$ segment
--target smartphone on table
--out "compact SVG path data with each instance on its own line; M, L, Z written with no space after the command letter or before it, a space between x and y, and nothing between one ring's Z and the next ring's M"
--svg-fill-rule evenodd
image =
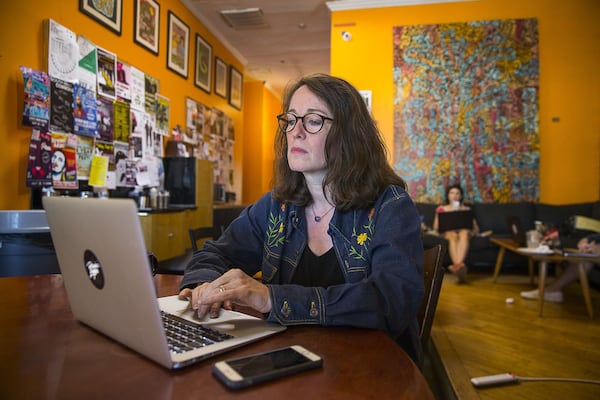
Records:
M323 359L318 355L299 345L291 346L218 362L212 365L212 370L214 375L229 388L236 389L247 387L262 382L282 377L313 368L321 367L323 363Z

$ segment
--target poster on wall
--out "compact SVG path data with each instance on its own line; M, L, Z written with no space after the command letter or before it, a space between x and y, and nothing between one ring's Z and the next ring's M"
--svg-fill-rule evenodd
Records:
M108 162L105 187L109 189L116 189L115 170L115 157L114 144L111 142L102 142L96 139L95 144L95 155L103 156L107 158Z
M156 111L156 106L155 104L156 100L156 96L159 92L160 89L159 80L145 73L145 82L144 86L145 92L144 108L147 113L154 115Z
M77 180L85 180L89 178L90 172L91 162L94 155L94 139L90 137L78 136L77 139L77 146L76 150L77 160Z
M48 123L50 110L50 83L49 76L44 72L21 66L20 69L23 75L24 91L24 97L22 119L22 124L26 126L42 125Z
M86 87L91 90L93 90L95 95L97 84L97 47L89 40L80 34L77 39L79 54L78 64L76 72L76 79L79 84Z
M203 111L204 107L203 105L188 97L186 100L186 127L183 136L184 143L197 144L198 133L201 133L203 129L204 114Z
M131 66L128 64L120 60L117 60L117 71L116 90L116 94L117 98L124 100L131 101L131 89L130 85L131 79Z
M45 20L46 25L44 28L48 38L47 50L48 74L52 77L65 81L72 82L76 77L76 69L78 65L79 53L76 35L75 33L52 19Z
M51 167L52 169L52 184L55 189L78 189L77 174L77 161L76 156L77 136L72 134L52 133L51 139L52 147Z
M113 129L114 113L113 103L112 101L102 97L98 97L96 101L96 113L98 133L100 140L104 141L109 142L113 141L114 137L114 127Z
M48 130L48 122L33 125L29 148L28 163L26 177L26 186L31 187L44 187L51 186L52 182L51 167L51 159L52 151L51 136Z
M58 78L53 77L49 78L51 83L50 88L51 99L50 106L50 132L73 133L73 115L71 110L73 102L73 84L70 82L62 80Z
M130 72L130 76L131 106L133 109L144 110L145 104L145 76L144 72L132 66L131 65Z
M116 100L113 102L114 116L114 140L123 142L127 141L129 136L131 132L131 125L130 104L124 101Z
M98 95L113 99L116 97L116 87L115 83L116 63L117 59L115 54L99 47L97 50L97 89Z
M73 124L73 133L80 135L91 137L98 137L97 122L97 113L96 108L97 100L95 95L95 91L90 89L87 86L76 83L73 84L73 102L72 106Z
M156 99L156 114L155 112L156 129L158 133L165 136L169 134L170 105L169 99L161 95L157 94Z

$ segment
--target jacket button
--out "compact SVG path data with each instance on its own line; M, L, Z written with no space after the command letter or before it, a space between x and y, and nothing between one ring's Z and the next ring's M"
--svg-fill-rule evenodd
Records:
M312 318L316 318L319 314L319 312L316 306L316 304L313 300L313 302L311 302L311 307L309 313L309 314Z
M288 317L291 311L291 309L287 300L283 302L283 304L281 310L282 315L286 318Z

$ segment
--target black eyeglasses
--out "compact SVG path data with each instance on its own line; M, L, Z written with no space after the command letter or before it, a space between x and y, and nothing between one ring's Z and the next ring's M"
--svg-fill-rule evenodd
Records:
M286 132L292 131L296 125L299 118L302 122L302 126L308 133L315 134L319 132L322 128L326 120L334 121L332 120L334 119L327 117L314 113L309 113L303 116L298 116L292 113L285 113L277 116L280 128Z

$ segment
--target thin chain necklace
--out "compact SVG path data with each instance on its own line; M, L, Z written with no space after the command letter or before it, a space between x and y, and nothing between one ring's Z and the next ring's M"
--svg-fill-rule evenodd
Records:
M324 214L320 215L320 216L315 213L314 208L314 202L312 206L311 205L311 210L314 216L314 221L318 223L319 222L321 221L323 217L324 217L332 211L335 207L336 206L331 206Z

